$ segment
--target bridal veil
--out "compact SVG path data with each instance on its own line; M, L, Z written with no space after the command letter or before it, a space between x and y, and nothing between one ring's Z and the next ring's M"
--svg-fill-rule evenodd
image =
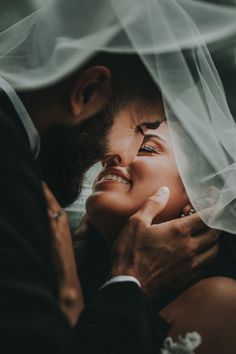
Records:
M207 224L212 227L221 229L236 234L236 125L229 109L221 81L209 52L209 48L223 48L236 38L236 7L191 0L41 0L29 1L23 0L21 4L29 7L21 15L13 18L12 9L5 10L7 21L0 26L0 76L4 77L16 90L26 90L40 88L56 82L80 67L97 52L103 51L112 53L137 54L160 89L162 93L173 146L178 167L187 191L193 205Z

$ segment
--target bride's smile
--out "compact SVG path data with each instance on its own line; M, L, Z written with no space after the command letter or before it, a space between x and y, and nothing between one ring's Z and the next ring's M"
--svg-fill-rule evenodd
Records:
M127 186L131 186L132 182L129 174L126 169L119 167L115 167L111 168L106 168L100 173L95 182L95 187L94 185L95 190L98 189L101 184L101 183L108 182L115 182L121 184L123 184Z

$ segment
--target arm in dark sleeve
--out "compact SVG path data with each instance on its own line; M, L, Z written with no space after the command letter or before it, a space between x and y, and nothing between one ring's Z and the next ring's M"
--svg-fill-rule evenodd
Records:
M51 353L77 353L77 345L75 336L57 306L56 282L51 259L51 244L45 203L40 182L35 163L31 155L27 138L18 117L14 117L14 111L10 116L5 113L1 112L2 102L0 104L0 231L0 352L9 353Z
M156 307L154 308L143 293L135 283L129 282L115 283L111 284L99 291L99 289L105 282L109 275L110 267L110 250L103 237L91 224L86 223L80 233L74 234L75 248L75 252L79 276L84 295L84 299L86 304L86 312L84 312L76 329L83 347L84 352L89 353L132 354L130 353L141 354L158 353L164 337L167 333L169 326L158 314Z
M81 345L85 353L110 354L129 354L133 353L138 354L155 354L159 353L164 337L167 333L169 326L158 314L155 309L148 301L143 293L135 283L129 282L124 282L120 283L115 283L103 288L81 316L79 323L76 329L79 335Z

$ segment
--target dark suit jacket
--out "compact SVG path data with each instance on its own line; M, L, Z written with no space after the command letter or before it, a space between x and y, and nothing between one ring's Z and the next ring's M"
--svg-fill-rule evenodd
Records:
M132 283L115 284L102 290L90 304L84 312L76 328L72 330L57 305L57 294L56 279L51 257L51 248L50 235L45 202L41 187L40 176L37 166L32 156L27 135L14 108L5 93L0 90L0 353L66 353L86 353L121 354L132 353L139 354L157 353L166 327L138 287Z

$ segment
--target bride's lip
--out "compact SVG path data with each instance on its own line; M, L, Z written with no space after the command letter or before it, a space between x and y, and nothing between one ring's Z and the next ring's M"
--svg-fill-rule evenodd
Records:
M97 178L96 182L102 181L101 180L102 178L107 175L114 175L120 177L124 179L130 184L131 184L131 180L130 176L127 172L117 168L108 168L100 173Z

